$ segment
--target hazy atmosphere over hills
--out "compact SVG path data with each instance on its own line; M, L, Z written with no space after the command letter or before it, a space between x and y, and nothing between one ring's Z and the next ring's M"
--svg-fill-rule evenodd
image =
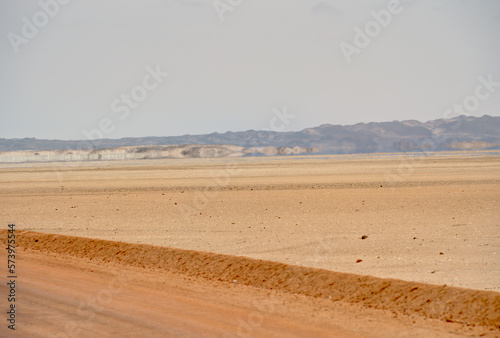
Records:
M58 140L39 140L34 138L14 139L0 139L0 151L6 152L21 151L38 151L59 150L57 154L65 155L65 151L74 150L96 155L92 159L101 159L104 153L111 151L116 157L118 153L134 153L134 158L189 157L213 157L259 155L284 155L309 153L332 154L387 152L406 152L485 149L500 149L500 117L493 117L486 115L482 117L462 116L450 119L433 120L424 123L414 120L374 123L362 123L346 126L326 124L296 132L247 131L177 136L64 141ZM117 147L133 147L121 151L109 149ZM69 155L76 156L72 151ZM36 156L41 154L26 154Z
M200 135L219 132L269 129L274 110L286 106L294 118L280 131L295 132L283 135L282 144L289 144L289 137L301 137L301 130L328 123L336 125L416 119L422 121L466 115L499 115L500 99L500 45L497 40L500 29L500 1L401 0L393 9L390 1L286 0L219 1L209 0L148 0L138 1L116 0L57 1L47 22L36 25L45 12L39 1L1 1L0 9L0 73L0 137L75 140L88 138L85 133L106 124L104 138L144 137L154 135ZM170 139L169 143L236 142L245 142L237 134L211 135L213 141L201 137L194 140ZM232 3L221 11L214 3ZM388 146L384 144L375 146L366 139L368 149ZM329 141L329 151L340 151Z

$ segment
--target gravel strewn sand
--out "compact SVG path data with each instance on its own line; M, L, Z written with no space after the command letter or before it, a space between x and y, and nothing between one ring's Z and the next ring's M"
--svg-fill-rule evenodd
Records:
M449 153L419 158L383 155L290 157L286 158L211 159L186 161L110 162L65 166L58 164L26 164L24 168L0 168L0 218L15 223L21 229L223 253L346 272L487 290L500 290L500 157L483 152L458 154Z

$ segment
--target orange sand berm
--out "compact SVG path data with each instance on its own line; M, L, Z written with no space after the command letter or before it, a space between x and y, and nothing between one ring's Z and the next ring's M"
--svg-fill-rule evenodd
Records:
M17 225L18 335L23 336L181 336L435 336L500 335L500 230L500 157L491 152L437 153L417 158L401 155L320 156L280 158L208 159L92 163L0 165L0 220ZM11 334L2 325L0 335ZM4 282L0 292L9 293ZM6 229L0 235L5 243Z

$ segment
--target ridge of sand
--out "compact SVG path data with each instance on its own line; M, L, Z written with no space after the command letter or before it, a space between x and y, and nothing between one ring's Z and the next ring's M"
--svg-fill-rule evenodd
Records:
M120 264L153 270L160 269L181 274L226 282L235 282L260 288L272 289L288 293L360 304L369 308L390 310L400 314L421 316L445 321L484 326L500 330L500 293L428 284L344 273L229 255L140 244L133 244L80 237L41 233L21 230L17 232L17 245L28 251L51 253L87 259L96 262ZM5 229L0 234L3 239L7 238Z

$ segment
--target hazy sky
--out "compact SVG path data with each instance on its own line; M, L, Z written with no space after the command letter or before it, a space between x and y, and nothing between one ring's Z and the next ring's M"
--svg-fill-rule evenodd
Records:
M3 0L0 5L0 138L27 137L58 139L82 139L102 136L109 138L181 135L269 128L277 110L296 116L280 126L286 131L312 127L325 123L337 124L414 119L422 121L457 115L448 111L455 104L466 104L468 115L500 115L500 0L401 0L399 6L391 1L313 0L62 0ZM488 78L496 84L487 86Z

